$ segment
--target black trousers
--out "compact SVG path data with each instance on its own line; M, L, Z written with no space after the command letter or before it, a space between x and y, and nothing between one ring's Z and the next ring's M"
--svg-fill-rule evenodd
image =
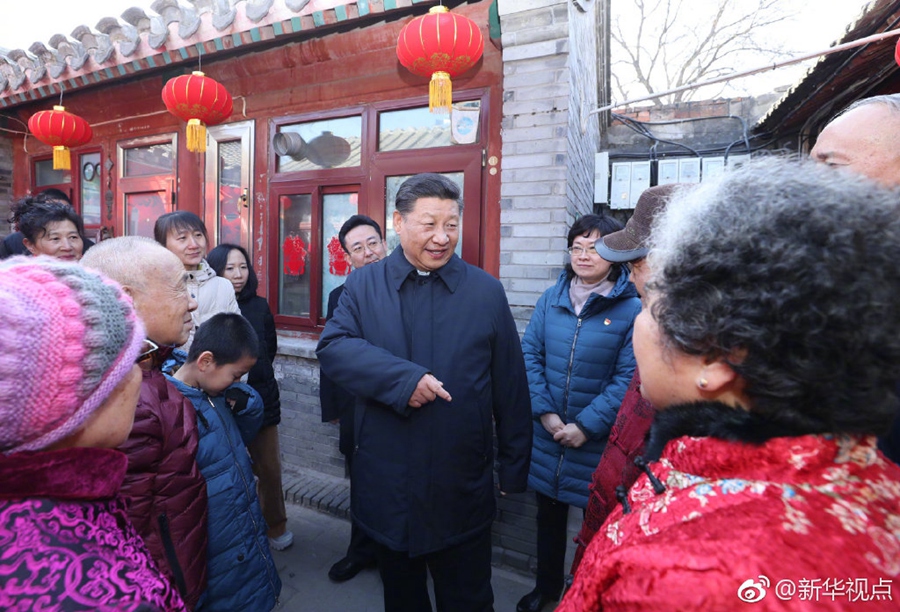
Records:
M493 593L491 585L491 534L489 528L470 540L443 550L413 558L405 551L395 551L378 543L377 557L384 589L384 604L386 612L431 612L432 608L427 587L427 572L431 573L434 587L437 612L493 612Z
M565 571L564 567L567 544L567 529L569 505L544 495L536 492L537 504L537 572L536 588L547 598L556 599L560 596L564 583Z
M377 546L375 541L362 530L351 516L351 538L348 547L346 557L356 563L367 565L373 563L376 559ZM352 453L345 454L345 468L347 475L351 474Z

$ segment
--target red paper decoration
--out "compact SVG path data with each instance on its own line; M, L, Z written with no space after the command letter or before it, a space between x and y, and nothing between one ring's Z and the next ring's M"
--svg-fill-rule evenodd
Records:
M193 152L206 152L206 126L219 124L232 115L233 105L232 98L224 86L196 70L190 75L184 75L170 79L163 88L162 97L168 111L178 117L188 122L187 131L187 149Z
M89 124L82 118L66 111L63 106L55 105L51 111L41 111L32 115L28 122L28 128L35 137L42 142L53 147L53 169L70 170L71 162L69 149L87 144L92 138L92 130Z
M401 30L397 46L397 55L402 65L415 74L421 76L431 76L429 106L431 112L449 112L452 102L452 87L450 78L458 76L473 67L482 56L484 44L482 34L476 23L464 16L452 13L444 6L436 6L431 8L428 14L414 19Z

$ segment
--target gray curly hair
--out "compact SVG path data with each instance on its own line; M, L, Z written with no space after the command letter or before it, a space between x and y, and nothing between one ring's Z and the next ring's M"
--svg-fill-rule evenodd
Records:
M806 161L771 159L752 163L675 198L654 224L649 258L653 274L647 287L657 296L652 313L670 350L726 360L745 382L751 410L796 435L807 433L881 433L889 427L898 407L895 386L900 377L900 192L882 188L867 180Z

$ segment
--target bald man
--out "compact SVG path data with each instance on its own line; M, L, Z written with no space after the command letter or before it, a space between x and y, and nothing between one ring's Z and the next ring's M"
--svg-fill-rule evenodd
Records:
M840 113L822 130L810 154L816 161L843 168L870 178L887 187L894 188L900 187L900 146L897 141L900 130L900 94L889 94L861 99L853 103ZM879 447L894 463L900 463L900 416L898 416L890 433L879 440Z
M821 132L810 154L817 161L837 167L842 167L870 178L886 186L893 187L900 186L900 145L896 142L900 131L900 93L866 98L856 101L835 117Z
M165 378L160 369L163 361L174 347L186 341L193 326L191 315L198 305L188 293L184 266L176 255L151 239L131 236L105 240L86 253L80 262L84 267L94 269L118 282L133 300L135 309L145 324L147 341L138 362L142 369L142 384L131 435L119 449L128 456L128 469L120 492L128 501L128 514L157 563L191 608L195 608L206 586L207 516L207 498L206 485L196 461L199 438L194 407Z

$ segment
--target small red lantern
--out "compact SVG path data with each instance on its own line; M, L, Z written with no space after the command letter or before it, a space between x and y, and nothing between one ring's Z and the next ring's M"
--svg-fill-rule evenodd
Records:
M51 111L41 111L32 115L28 122L28 128L35 137L42 142L53 147L53 170L69 170L71 166L69 148L81 146L89 142L92 138L92 130L89 124L82 118L66 111L63 106L55 105Z
M232 115L233 105L232 98L224 86L199 71L195 71L190 75L184 75L170 79L163 88L162 97L168 111L188 123L187 130L187 149L193 152L206 152L206 126L219 124Z
M464 16L451 13L445 6L435 6L430 9L428 14L414 19L401 30L397 46L397 55L402 65L415 74L421 76L431 76L429 106L431 112L449 112L452 102L452 86L450 78L458 76L473 67L482 56L484 44L482 34L476 23Z

